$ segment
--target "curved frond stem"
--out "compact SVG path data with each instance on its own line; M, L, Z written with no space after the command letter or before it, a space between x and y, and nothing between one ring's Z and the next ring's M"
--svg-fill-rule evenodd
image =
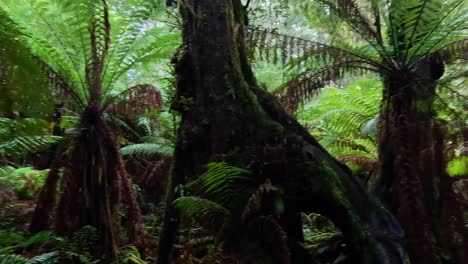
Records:
M343 72L354 70L361 70L356 74L363 74L363 71L368 71L380 73L382 71L376 68L367 67L368 63L365 61L356 60L354 61L346 61L329 65L316 69L307 69L282 86L278 88L274 91L274 95L282 102L284 106L290 110L295 108L303 101L309 98L313 93L313 91L317 90L326 85L325 82L342 78Z
M341 52L357 58L362 60L375 67L382 68L384 68L388 70L392 70L384 64L371 58L365 56L344 48L339 47L326 44L301 38L291 36L279 33L275 31L274 31L267 32L272 35L291 39L312 44L314 46L324 47L324 48ZM249 27L249 30L254 31L261 31L261 30L257 28Z

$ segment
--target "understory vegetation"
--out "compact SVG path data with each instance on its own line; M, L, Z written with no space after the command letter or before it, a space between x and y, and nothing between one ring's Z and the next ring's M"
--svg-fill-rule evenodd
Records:
M316 264L363 263L463 264L468 262L468 87L466 82L468 53L468 7L464 0L209 0L1 0L0 5L0 264L78 263L189 264L241 263Z

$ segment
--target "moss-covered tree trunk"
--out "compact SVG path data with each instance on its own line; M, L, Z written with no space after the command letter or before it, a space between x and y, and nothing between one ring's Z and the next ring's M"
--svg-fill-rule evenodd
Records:
M183 21L183 44L174 58L178 81L176 102L172 106L183 114L175 150L173 168L168 190L166 211L161 239L158 263L162 264L171 263L171 253L178 225L178 219L171 204L178 197L177 186L200 175L204 165L213 160L223 160L237 167L252 167L254 177L271 179L273 184L282 188L285 210L280 222L287 235L289 249L291 254L284 259L276 259L277 263L304 263L306 254L301 245L303 238L299 212L318 212L328 217L341 229L351 250L354 263L403 263L404 254L401 244L403 236L400 226L393 216L371 199L350 174L348 169L329 155L306 130L285 112L274 97L258 87L247 59L244 43L244 26L245 12L240 0L188 0L179 2ZM235 251L246 244L231 245Z

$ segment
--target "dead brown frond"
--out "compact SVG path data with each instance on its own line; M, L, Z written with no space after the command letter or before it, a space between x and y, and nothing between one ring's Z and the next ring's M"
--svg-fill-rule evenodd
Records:
M116 96L115 100L110 100L113 102L117 102L108 106L107 111L115 115L130 119L133 119L140 115L144 114L154 109L159 110L163 108L163 101L162 96L160 92L157 88L152 85L148 84L140 84L142 85L137 85L128 89Z
M259 213L269 207L268 204L272 201L272 197L279 189L273 186L270 179L266 179L264 184L260 185L256 191L249 199L249 200L244 208L242 215L243 222L248 222L255 215Z
M346 155L348 156L343 156L338 159L340 161L344 163L352 163L358 165L367 171L371 171L377 168L377 159L370 157L363 156L359 155Z

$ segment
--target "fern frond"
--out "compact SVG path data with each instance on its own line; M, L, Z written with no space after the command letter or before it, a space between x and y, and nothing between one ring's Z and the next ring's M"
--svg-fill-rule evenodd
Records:
M28 261L28 259L23 257L19 255L11 254L6 254L4 255L0 255L0 264L26 264Z
M248 27L246 35L248 44L252 51L257 50L261 60L271 61L274 63L280 62L277 53L281 53L281 61L283 65L292 64L297 65L299 63L306 67L311 63L316 64L323 65L351 60L357 60L364 61L376 67L385 67L378 62L378 53L373 49L353 49L349 47L345 47L335 46L295 37L279 33L274 30L262 29L263 28Z
M151 111L152 110L159 110L163 108L163 101L160 90L155 87L149 84L142 84L129 88L115 96L108 101L112 102L112 105L109 105L109 112L116 115L121 116L127 117L130 119L134 119L139 116Z
M124 31L118 38L117 42L111 51L111 54L108 60L104 74L103 83L103 90L105 97L112 97L114 92L117 90L115 83L127 73L131 69L135 68L136 65L146 62L160 60L166 58L172 54L174 47L178 46L179 40L178 36L172 32L168 32L161 28L157 27L143 32L140 25L132 30L126 32Z
M3 177L12 173L17 169L11 166L6 166L4 167L0 167L0 177Z
M247 187L252 183L252 179L249 177L251 173L249 171L236 167L231 166L223 162L217 163L210 163L206 166L207 170L203 175L189 185L195 190L203 195L203 196L224 206L229 205L232 200L237 197L243 192L245 192Z
M124 147L121 150L122 155L127 156L144 156L148 157L153 156L158 156L162 155L163 156L172 155L173 150L172 147L155 143L142 143L138 144L135 144Z
M230 221L231 217L231 213L225 208L221 205L210 200L197 197L182 197L174 200L174 206L178 209L180 214L182 215L183 219L194 220L201 224L209 224L215 227L221 227L223 223L226 224Z
M345 61L337 64L332 64L316 69L307 69L296 76L274 92L275 97L276 96L286 109L292 112L296 110L300 104L301 104L306 100L312 98L317 90L326 86L328 82L341 78L346 74L350 73L359 74L363 74L369 72L376 72L378 70L369 66L368 63L361 61Z
M0 45L2 48L0 50L0 96L2 99L0 102L0 116L10 116L20 114L24 116L37 116L41 114L48 114L52 109L52 105L50 102L50 94L47 89L47 76L41 72L40 66L35 60L30 46L28 42L28 37L21 26L16 23L6 11L0 8ZM37 100L30 100L34 98Z
M324 127L335 131L345 132L347 131L360 133L363 131L364 127L368 122L374 118L374 115L367 114L360 111L356 111L344 109L339 109L330 111L321 117L324 122L325 122Z
M8 141L0 143L0 155L16 157L22 156L28 153L32 153L44 150L46 148L51 145L59 142L63 138L56 136L24 136L22 137L17 137Z
M58 251L52 251L54 252L45 253L34 257L26 262L25 264L49 264L60 263L60 252Z
M27 248L33 245L42 244L47 242L54 238L54 234L50 231L42 231L40 232L39 232L30 237L21 243L21 247L23 248Z
M457 0L447 1L443 5L440 1L422 0L413 0L411 1L402 1L405 3L393 5L390 17L395 28L397 36L404 45L402 59L406 63L415 63L420 57L433 52L448 43L456 41L467 36L464 29L468 20L467 11L462 9L464 0Z
M377 163L377 159L371 157L356 155L346 155L348 156L343 156L339 157L339 161L340 161L346 164L350 164L349 163L358 165L367 171L370 171L376 168L378 164Z

